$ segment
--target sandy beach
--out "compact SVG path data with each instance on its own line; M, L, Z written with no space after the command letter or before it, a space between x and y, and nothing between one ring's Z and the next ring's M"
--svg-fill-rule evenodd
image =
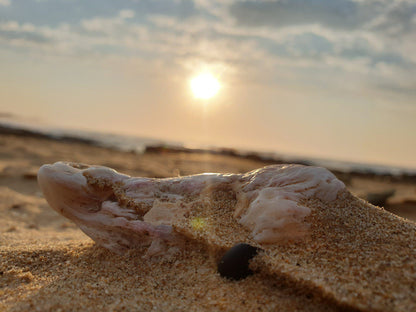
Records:
M0 311L176 311L312 311L373 310L358 300L356 306L348 293L344 302L338 297L345 289L334 287L329 291L320 293L316 287L309 287L307 283L298 283L290 277L291 271L282 265L281 275L275 272L255 274L240 281L230 281L220 277L216 270L216 263L204 246L190 243L180 253L170 257L145 258L143 250L133 250L124 255L118 255L98 246L74 224L57 213L48 206L37 184L37 171L41 165L62 160L107 166L132 176L155 177L159 178L194 174L204 172L241 173L267 165L260 160L246 159L230 155L187 153L143 153L123 152L76 142L61 142L51 139L11 135L0 135L0 255ZM412 231L416 217L416 183L383 177L345 175L341 178L353 195L364 198L370 193L384 192L394 189L395 193L383 207L404 219L393 218L395 223L404 223ZM401 302L409 302L415 306L414 295L407 292L409 288L403 287ZM406 311L406 307L393 302L392 307L398 311ZM405 269L412 271L414 276L415 268L410 265ZM377 224L376 228L382 230L384 224ZM374 310L381 310L375 301ZM279 267L272 258L269 262ZM385 291L380 281L381 294ZM414 285L412 279L405 285ZM323 294L333 292L333 296ZM370 292L369 297L377 295ZM348 287L355 285L351 282Z

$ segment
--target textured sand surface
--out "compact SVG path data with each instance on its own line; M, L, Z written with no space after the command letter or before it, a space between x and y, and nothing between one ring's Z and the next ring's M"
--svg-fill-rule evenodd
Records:
M306 287L310 287L320 293L325 297L334 299L341 304L345 304L351 307L372 311L416 311L416 251L416 224L401 218L356 198L345 191L334 204L330 204L315 200L311 200L306 204L313 209L312 215L308 217L311 224L311 237L307 240L291 245L271 247L267 252L264 262L261 266L267 265L271 272L283 273Z
M13 311L26 311L30 310L49 311L63 310L102 311L122 310L137 311L176 311L180 310L193 311L232 310L263 311L337 311L337 306L307 292L303 289L287 286L284 280L271 276L254 275L242 281L234 282L224 280L216 272L214 263L210 259L207 252L195 246L188 246L183 253L172 258L144 259L140 250L121 257L101 248L94 247L91 242L74 241L69 243L41 244L16 248L1 248L1 256L6 260L2 263L1 294L1 309Z
M203 244L188 243L181 253L162 258L143 258L144 250L132 251L122 257L97 246L74 225L50 209L40 193L36 183L36 172L40 165L62 160L105 165L134 176L164 177L205 172L245 172L265 165L259 162L218 155L195 155L191 154L161 155L156 154L138 155L113 151L81 144L71 144L39 139L0 135L0 311L76 311L119 311L123 310L138 311L233 311L237 310L256 311L337 311L341 310L388 311L416 311L416 299L414 293L416 286L415 224L397 217L357 199L346 193L331 207L315 200L308 202L309 207L315 209L310 221L315 225L309 240L267 249L261 256L255 258L251 266L259 272L244 280L236 282L222 279L216 271L216 260ZM414 190L416 186L406 185L401 195L408 190Z

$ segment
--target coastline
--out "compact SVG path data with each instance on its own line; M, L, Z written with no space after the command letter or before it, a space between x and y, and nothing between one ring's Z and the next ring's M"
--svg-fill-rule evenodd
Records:
M105 133L83 131L55 130L32 127L27 127L21 124L15 123L5 123L0 120L0 135L15 135L25 137L41 138L70 143L81 143L120 151L136 153L175 153L198 154L206 154L230 156L238 158L254 160L266 164L278 164L291 163L295 164L319 166L324 167L339 175L348 174L365 177L378 177L382 179L393 179L397 181L401 181L416 182L416 168L410 168L349 162L345 161L294 156L280 155L274 152L262 152L251 150L240 150L235 148L223 147L208 147L210 148L187 147L184 143L174 142L168 142L158 139L120 135Z
M106 310L170 310L187 309L197 311L244 309L295 311L338 311L341 307L339 302L321 296L305 286L286 286L289 282L262 275L255 275L238 282L230 282L219 277L207 251L202 248L187 248L177 259L142 259L144 251L136 250L122 257L97 246L73 224L59 215L48 206L39 190L36 179L37 169L43 164L62 160L108 166L120 172L134 176L161 177L182 176L204 172L244 172L270 164L266 161L216 153L172 151L125 152L93 145L86 142L62 141L50 138L11 134L0 134L0 143L2 150L0 161L0 255L5 261L0 264L0 310L11 311L39 310L50 311L59 309L92 311L98 308ZM351 175L346 186L355 194L380 191L395 187L396 194L387 201L386 209L394 208L405 217L416 220L416 212L414 208L416 185L410 181L398 181L384 177Z

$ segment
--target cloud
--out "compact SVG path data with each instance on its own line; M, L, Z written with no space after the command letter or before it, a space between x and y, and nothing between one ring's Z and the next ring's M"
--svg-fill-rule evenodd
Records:
M364 23L363 17L360 16L358 8L359 4L355 2L347 0L334 1L328 0L293 0L289 1L271 1L261 2L257 1L237 2L230 6L230 14L236 19L239 24L251 26L273 26L278 27L309 24L320 24L331 27L344 29L347 28L354 28L358 24Z
M373 18L370 24L371 29L375 31L383 33L390 36L394 36L406 33L414 33L416 28L416 3L413 1L393 1L385 10L382 14Z
M10 0L0 0L0 6L8 6L12 3L11 2Z
M50 43L52 40L47 36L39 31L31 24L24 24L20 25L19 23L11 21L13 22L1 23L0 26L0 40L5 40L12 44L16 44L19 45L24 42L28 43L43 44Z
M124 9L126 10L122 10L119 12L119 16L123 19L127 19L132 18L135 16L135 12L132 10Z
M123 10L128 14L134 13L135 20L145 20L148 14L159 14L175 16L182 19L186 19L199 13L195 7L193 1L189 0L169 1L171 0L142 0L138 1L132 0L119 0L115 1L105 0L69 0L40 1L28 0L13 0L12 4L5 10L0 10L0 21L14 20L20 23L31 23L38 26L48 26L55 27L62 23L65 23L73 25L84 19L89 19L98 17L107 18L114 16L114 12L119 12ZM10 2L10 0L0 0L0 2Z
M112 36L116 39L120 35L124 36L134 30L136 24L127 24L127 20L131 19L135 16L135 12L131 10L120 10L115 16L107 17L97 17L86 19L81 20L80 23L81 27L89 33L84 34L87 36L92 34L91 33L99 34L108 36ZM74 30L76 29L76 26L73 26Z
M265 26L276 27L284 27L296 25L304 25L317 24L334 29L343 30L355 30L361 28L389 33L388 32L408 31L415 27L413 23L416 15L416 3L409 1L382 1L384 0L374 1L340 0L335 1L331 0L282 0L278 1L252 1L236 2L231 5L229 9L230 13L239 25L255 27Z
M322 56L332 52L334 48L333 43L324 37L314 33L309 33L307 32L302 34L296 35L289 38L288 39L284 46L288 47L289 50L292 51L292 55L299 57L318 56Z
M51 42L51 40L40 34L30 32L26 32L6 31L0 30L0 38L17 42L17 41L34 42L32 43L42 44Z
M32 16L22 16L0 24L0 39L3 46L26 46L28 53L40 52L44 55L77 56L96 60L141 61L151 61L168 66L176 66L191 70L195 65L205 63L230 68L230 72L249 73L270 81L276 78L284 80L296 75L306 81L312 81L319 74L330 76L357 75L402 88L406 88L416 81L409 73L416 70L416 46L411 40L416 24L411 2L397 0L386 3L375 0L356 1L348 0L331 1L327 0L257 1L246 2L220 1L149 1L121 0L117 2L102 0L98 2L94 0L89 1L71 0L74 5L57 24L54 16L50 18L43 14L43 24L31 21ZM64 12L69 1L35 3L44 10L50 7ZM28 0L16 0L11 7L24 3Z

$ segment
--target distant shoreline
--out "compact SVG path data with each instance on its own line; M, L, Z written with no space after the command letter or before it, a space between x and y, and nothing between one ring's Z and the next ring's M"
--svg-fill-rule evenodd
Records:
M412 182L416 182L416 173L411 173L403 172L396 174L389 172L377 172L371 168L365 167L358 169L353 168L349 169L340 169L330 165L326 165L324 160L319 163L311 160L286 157L282 158L270 153L263 153L252 151L247 152L232 148L190 148L183 146L166 143L158 142L156 143L145 143L142 152L148 154L155 153L159 154L170 153L204 154L221 155L263 162L267 164L282 164L289 163L305 165L316 165L328 168L343 180L347 180L349 175L384 179L386 178L393 181ZM70 143L78 143L100 147L115 150L122 150L116 146L91 138L68 134L63 132L59 134L55 133L49 133L39 130L30 129L12 125L2 124L0 121L0 135L13 135L23 137L30 137L39 138ZM129 150L124 149L125 151L141 153L134 149Z
M82 138L74 136L64 135L61 136L44 133L40 131L26 129L0 124L0 135L13 135L25 137L30 137L48 139L62 141L70 143L82 143L90 145L99 145L99 142L91 139Z

